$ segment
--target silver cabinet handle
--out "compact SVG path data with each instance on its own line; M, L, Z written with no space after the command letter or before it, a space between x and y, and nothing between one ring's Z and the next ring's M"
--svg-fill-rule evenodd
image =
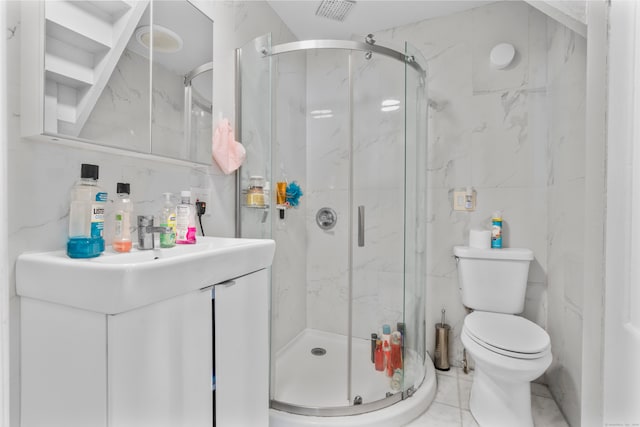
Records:
M358 207L358 246L360 247L364 247L365 241L364 235L365 219L365 207L362 205Z

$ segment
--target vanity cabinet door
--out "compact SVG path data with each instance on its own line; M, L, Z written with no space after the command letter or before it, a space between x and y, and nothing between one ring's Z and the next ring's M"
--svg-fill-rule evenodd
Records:
M107 351L106 320L103 314L92 312L71 307L23 297L21 303L21 427L107 427L107 409L106 398L107 382L106 355Z
M108 374L109 382L108 393L109 427L211 427L213 420L213 404L211 390L212 352L212 319L211 287L116 315L108 316Z
M268 303L269 287L268 270L265 269L215 286L215 364L216 386L216 427L268 426L269 417L269 334Z

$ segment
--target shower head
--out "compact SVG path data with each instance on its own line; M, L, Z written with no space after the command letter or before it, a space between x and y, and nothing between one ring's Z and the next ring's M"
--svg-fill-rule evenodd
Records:
M323 17L337 21L342 22L355 4L357 2L354 0L322 0L316 11L316 16Z

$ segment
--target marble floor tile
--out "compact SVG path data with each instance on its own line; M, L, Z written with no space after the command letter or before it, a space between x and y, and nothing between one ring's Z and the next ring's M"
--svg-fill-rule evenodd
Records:
M531 394L534 395L548 398L552 399L553 398L547 386L537 383L531 383Z
M469 410L470 406L469 407L469 403L471 392L471 388L473 383L472 380L468 380L462 377L458 377L458 384L460 404L460 408L464 410Z
M532 395L532 408L534 423L534 427L569 427L567 423L554 400L549 398Z
M472 382L472 376L465 375L460 368L453 369L446 374L437 372L438 388L434 401L426 412L404 427L479 427L469 409L469 399ZM569 427L547 387L542 384L532 383L532 410L535 427Z
M456 377L452 376L442 375L438 373L437 376L437 389L434 402L450 405L459 408L460 406L458 387L458 381Z
M405 427L460 427L462 424L460 411L458 407L442 404L437 402L433 402L427 411L418 418Z
M457 377L459 368L453 367L451 367L448 371L436 370L437 375L441 376L456 377Z
M462 427L479 427L479 426L470 411L466 410L462 410L461 412L462 416Z

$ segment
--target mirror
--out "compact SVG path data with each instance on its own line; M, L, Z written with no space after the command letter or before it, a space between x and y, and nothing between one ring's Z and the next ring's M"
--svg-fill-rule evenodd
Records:
M110 1L93 2L79 1L45 2L46 41L45 45L44 134L67 139L74 139L101 145L202 163L211 162L213 70L213 21L187 0L163 0L130 2Z

